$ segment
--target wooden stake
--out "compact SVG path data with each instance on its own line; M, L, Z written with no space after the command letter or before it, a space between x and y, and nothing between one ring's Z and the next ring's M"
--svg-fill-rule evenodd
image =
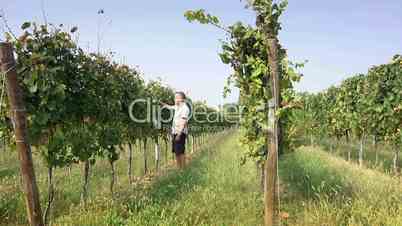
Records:
M278 168L279 138L279 133L280 129L279 124L279 120L277 116L277 112L279 108L281 96L280 89L280 79L279 62L278 51L279 47L277 38L273 38L268 35L267 42L270 73L269 75L271 82L269 87L271 90L272 98L269 104L269 109L268 118L269 122L268 147L268 154L265 165L265 173L266 183L264 195L265 203L265 226L274 226L279 224L279 205L278 174L277 176Z
M11 110L16 142L16 146L19 156L23 187L26 197L26 203L29 223L33 226L43 226L42 212L41 212L39 192L37 187L33 164L31 149L27 137L26 112L23 100L22 92L19 86L17 78L16 63L14 57L12 46L10 43L0 42L0 58L1 70L6 74L7 92Z

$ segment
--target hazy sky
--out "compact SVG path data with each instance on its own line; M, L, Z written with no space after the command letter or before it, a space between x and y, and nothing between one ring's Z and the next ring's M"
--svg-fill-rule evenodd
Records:
M226 25L239 21L253 24L255 16L250 10L244 9L244 3L239 0L153 0L142 1L134 0L97 1L71 0L67 1L43 0L48 22L79 27L79 43L84 49L96 50L98 21L102 20L101 27L103 40L101 50L112 50L116 52L116 59L133 66L138 65L148 79L161 77L164 82L177 89L188 91L192 99L203 99L214 105L237 100L236 92L225 101L222 97L223 86L227 76L231 71L230 67L221 63L218 57L220 50L219 40L224 38L223 32L208 26L188 23L183 16L185 10L203 8L220 18ZM402 0L341 0L335 1L301 0L289 0L289 7L282 19L284 30L280 33L281 40L291 59L297 61L310 60L303 70L305 76L302 82L296 86L298 90L316 91L324 89L333 84L337 84L346 77L361 72L365 73L370 66L388 62L394 54L402 54ZM41 7L41 0L16 0L10 1L0 0L2 8L12 28L16 33L20 32L19 27L23 21L34 21L43 22ZM97 12L100 8L105 10L104 16L100 20Z

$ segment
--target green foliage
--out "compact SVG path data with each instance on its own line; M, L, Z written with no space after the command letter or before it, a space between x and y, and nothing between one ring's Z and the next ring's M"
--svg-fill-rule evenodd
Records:
M144 95L145 86L137 71L124 65L119 65L111 61L108 57L95 54L87 54L75 44L71 35L78 30L75 26L68 32L62 30L62 24L58 27L51 25L38 25L34 23L26 22L21 27L24 31L23 35L17 39L10 39L18 56L17 67L19 81L23 91L23 95L28 115L29 136L32 144L39 147L46 164L50 167L62 167L78 161L94 160L96 156L104 156L114 161L119 157L114 146L123 143L128 136L121 135L131 133L131 140L135 134L128 128L133 126L133 122L129 118L128 107L131 101ZM11 136L10 126L2 119L2 136ZM3 104L1 114L6 119L8 106Z
M377 141L383 140L392 144L401 144L402 140L401 136L402 116L401 106L402 100L402 58L397 54L390 63L372 67L366 75L361 74L345 79L339 87L332 87L318 94L307 94L302 97L305 104L304 112L309 118L299 118L310 125L308 128L313 128L307 133L317 136L336 136L337 138L354 136L360 138L364 136L372 136L376 137Z
M267 131L268 117L268 108L267 103L272 97L272 93L270 87L268 50L266 41L266 30L244 24L239 22L225 28L220 24L218 19L208 14L203 10L188 11L184 14L190 22L197 21L203 24L211 24L219 27L227 32L227 38L222 43L222 51L219 55L223 63L231 66L234 72L229 77L227 81L227 85L224 90L224 97L231 91L231 85L237 87L240 91L240 97L239 104L242 109L241 119L240 123L242 134L240 141L245 149L245 160L249 157L259 160L264 158L266 154ZM292 114L294 95L292 91L294 83L300 80L301 75L296 72L297 68L303 66L302 64L293 64L288 62L285 49L279 46L280 73L283 107L278 115L283 129L282 149L289 149L293 148L293 130L290 118ZM280 29L280 25L278 21L280 16L286 7L286 2L279 4L273 4L271 9L267 9L272 6L270 1L254 1L252 4L253 8L260 14L264 16L266 21L260 21L265 26L272 26L276 33Z
M21 25L21 29L25 30L26 29L30 27L31 25L31 23L30 22L26 22Z
M185 12L185 16L189 22L197 21L202 24L219 24L219 18L210 14L206 13L205 10L201 9L200 10L194 11L188 10L190 11Z
M257 23L268 36L270 36L266 38L277 38L278 33L281 29L281 24L279 21L280 16L283 14L287 7L289 1L285 0L281 1L278 3L271 0L248 0L248 6L254 9L258 13L257 19Z
M18 57L17 64L18 77L27 111L28 118L29 138L32 145L38 147L47 166L52 167L61 167L88 160L92 162L99 156L115 162L119 157L119 151L117 147L129 142L150 137L156 139L161 136L167 139L168 134L169 122L162 125L157 125L161 118L168 118L171 112L165 109L160 116L157 113L159 102L171 102L174 98L174 90L158 81L145 82L140 73L136 69L111 61L112 56L89 53L85 52L73 42L73 35L79 30L76 26L67 31L63 30L63 25L56 26L52 24L40 25L36 23L26 22L21 27L24 33L18 38L8 37L13 46ZM10 106L6 103L1 103L0 136L10 142L12 137L12 126L8 111ZM141 115L152 114L151 121L144 123L135 122L130 117L129 110L135 115ZM151 112L147 112L147 105L138 105L130 109L131 103L137 99L150 100ZM217 18L210 15L205 15L207 19L217 23ZM201 132L208 132L205 128Z

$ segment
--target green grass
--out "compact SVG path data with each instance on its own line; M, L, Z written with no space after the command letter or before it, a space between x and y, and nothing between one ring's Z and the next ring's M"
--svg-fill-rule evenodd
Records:
M158 177L155 181L127 190L120 190L118 201L112 202L100 201L87 210L75 209L69 214L58 219L57 225L145 225L190 225L259 225L262 219L261 198L256 181L255 166L250 165L240 166L240 160L236 147L236 137L228 136L213 140L206 145L203 151L195 156L188 167L184 171L170 170L162 177Z
M133 185L129 185L126 173L127 163L125 153L117 163L118 178L113 200L109 192L109 164L104 161L98 161L93 168L90 187L90 198L85 206L80 204L80 196L82 177L81 167L75 166L70 174L64 169L56 170L57 189L52 218L53 225L62 226L104 226L173 226L180 225L247 226L262 225L263 215L262 195L256 165L250 161L240 166L241 149L237 143L238 136L235 132L210 138L200 151L194 154L190 163L184 171L178 171L173 166L166 167L157 175L150 174ZM303 147L295 152L281 157L279 164L280 169L282 226L402 226L402 178L376 170L365 168L359 168L356 164L347 162L339 157L333 156L318 147ZM0 225L26 225L25 205L19 183L18 165L14 155L8 155L1 158L0 179ZM46 196L46 170L40 165L40 161L36 156L35 161L37 167L38 177L43 203ZM134 157L134 174L138 177L143 175L142 157L137 147ZM154 168L152 152L150 148L150 168Z
M8 151L4 153L0 153L0 225L26 225L27 222L24 197L21 189L19 171L19 162L15 152ZM77 207L81 208L80 203L80 195L82 184L82 172L83 164L79 165L73 165L71 175L66 168L62 169L55 169L54 174L55 190L54 210L51 217L54 219L67 214L73 209ZM107 161L99 159L91 169L91 175L89 189L89 197L90 203L97 201L100 197L104 200L112 199L109 191L110 175L110 167ZM42 206L43 207L47 198L47 170L37 153L33 149L33 156L37 181L40 191ZM116 163L117 181L115 190L118 191L129 187L127 172L127 152L122 152L120 158ZM133 175L137 178L144 176L143 151L137 145L133 151ZM153 147L150 143L148 151L148 167L151 171L155 169L155 163L153 151ZM161 151L162 164L166 165L167 162L172 160L172 155L169 148L167 158L165 158L165 148L162 144Z
M259 225L261 221L261 195L258 189L255 168L250 164L241 167L235 137L230 137L229 139L215 146L210 148L202 155L194 161L190 167L181 173L172 175L172 178L166 177L156 183L151 189L148 194L153 198L151 204L137 210L128 220L128 225L186 225L190 226L197 225Z
M191 162L184 171L179 171L171 167L166 168L161 175L154 178L146 178L130 187L126 173L126 160L124 154L117 164L118 180L115 196L112 200L108 190L110 176L107 162L101 161L96 163L92 173L90 188L90 197L86 206L80 205L80 194L82 178L81 167L75 166L70 176L65 168L56 170L57 189L52 220L53 225L192 225L260 225L262 217L262 200L258 185L255 164L249 163L240 167L240 157L237 144L237 136L231 134L209 139L208 143L203 146L202 151L196 153ZM26 218L23 197L19 187L17 170L11 177L7 176L2 178L2 184L8 190L0 195L3 199L0 205L4 207L2 214L7 218L0 218L0 225L26 225ZM42 168L39 160L35 158L42 197L43 202L46 196L46 169ZM140 153L136 152L134 166L136 175L141 177L143 169ZM13 167L16 161L7 161Z
M291 213L286 225L315 226L397 226L402 225L402 183L400 178L394 177L375 170L364 168L360 168L356 165L336 157L332 156L318 148L306 147L284 157L281 162L280 173L286 191L282 196L283 210Z
M393 167L394 149L399 147L393 147L387 144L382 143L378 143L375 148L371 142L366 141L364 148L364 153L363 157L365 166L371 168L379 170L384 172L389 173L393 172ZM344 159L348 159L348 153L350 150L351 156L351 160L354 162L358 162L358 156L360 145L359 141L353 140L348 143L343 142L339 142L333 139L323 139L317 144L327 151ZM399 160L399 166L402 166L402 157ZM376 162L376 150L378 153L378 162Z

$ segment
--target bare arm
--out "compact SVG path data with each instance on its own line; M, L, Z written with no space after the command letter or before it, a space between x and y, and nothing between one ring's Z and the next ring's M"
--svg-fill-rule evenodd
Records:
M174 105L170 105L160 101L160 104L164 107L170 109L174 109Z

